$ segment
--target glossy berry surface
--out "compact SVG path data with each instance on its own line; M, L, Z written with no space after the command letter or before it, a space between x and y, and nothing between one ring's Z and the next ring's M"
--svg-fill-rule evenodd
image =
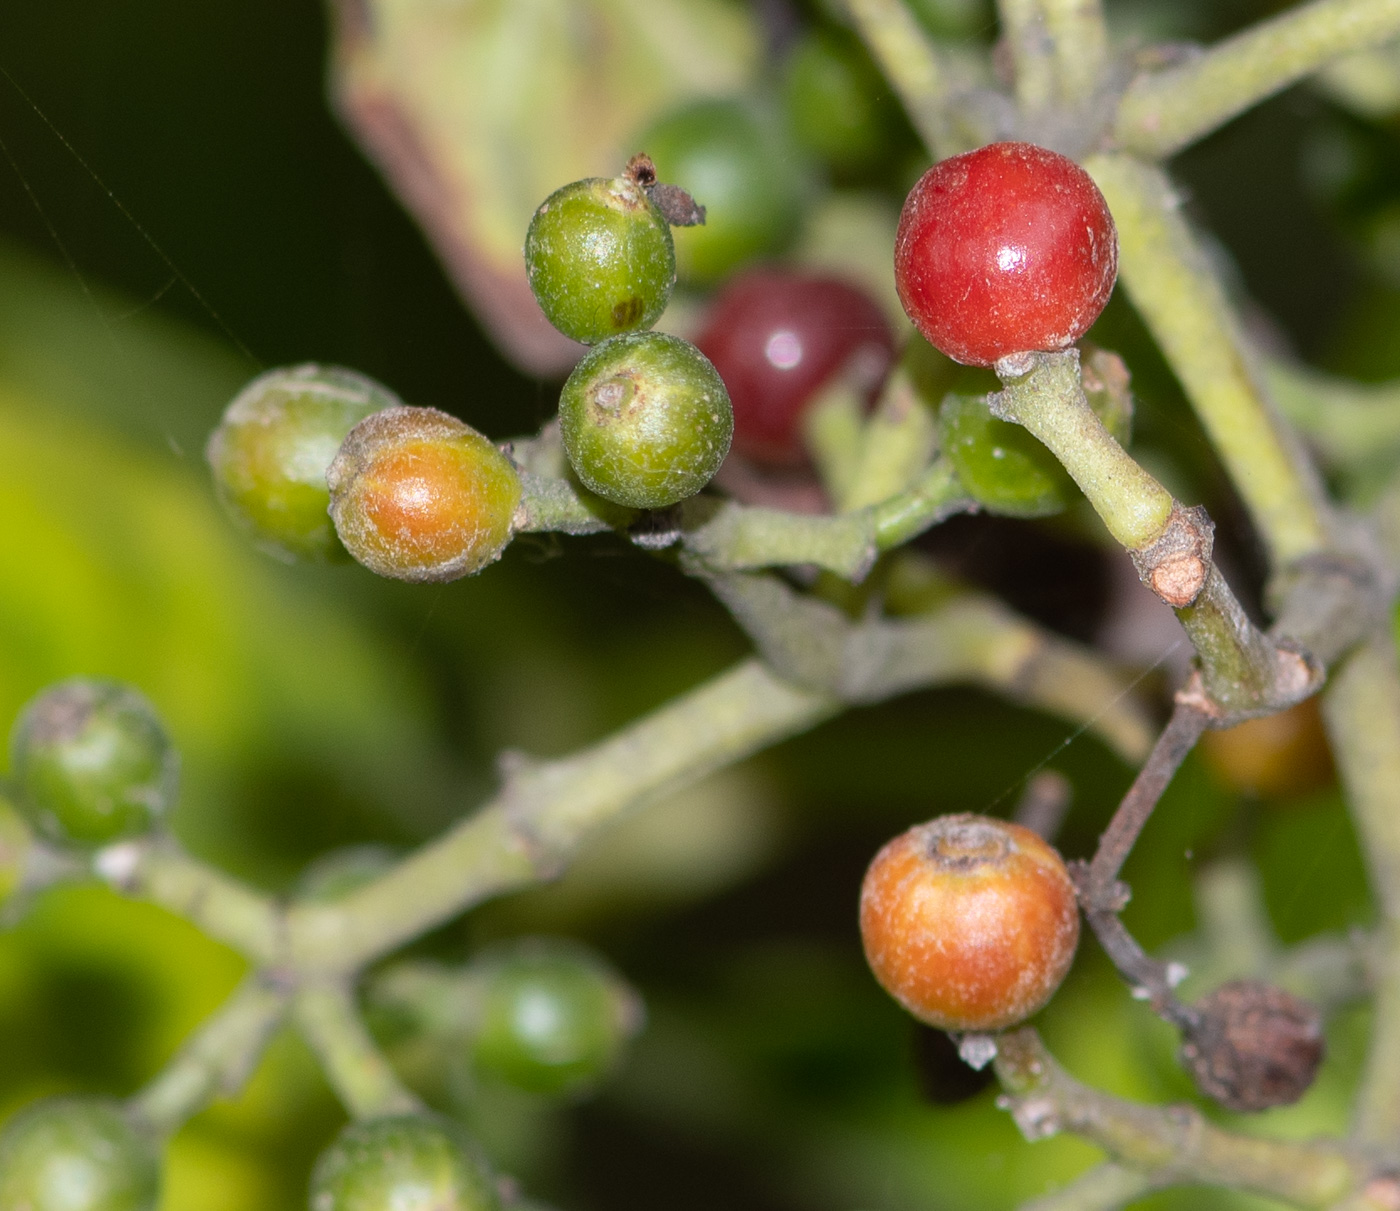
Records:
M19 1113L0 1135L0 1211L154 1211L159 1193L159 1157L152 1141L133 1127L115 1103L93 1098L60 1098L41 1102Z
M531 940L482 960L481 1013L471 1051L477 1067L518 1087L535 1092L557 1094L580 1090L594 1083L615 1065L627 1040L639 1025L640 1007L637 999L607 965L583 948L559 942Z
M692 496L709 482L729 451L734 420L726 387L714 367L693 344L669 335L648 332L616 338L591 351L577 366L563 387L559 407L561 435L569 461L583 484L601 497L632 508L660 509Z
M401 404L392 392L364 376L345 369L309 364L269 371L251 382L229 405L205 448L218 495L231 517L267 552L285 559L329 560L346 557L328 515L327 471L347 433L359 422L374 411Z
M912 1015L931 1026L954 1031L996 1030L1016 1024L1044 1006L1070 968L1078 941L1079 919L1074 889L1060 855L1035 833L1021 826L977 815L963 814L942 817L915 827L888 843L871 862L860 893L860 926L866 957L879 983Z
M537 209L527 232L525 254L528 279L536 298L549 321L566 336L589 345L619 334L652 326L665 309L677 274L670 226L639 184L625 176L612 179L594 178L574 182L556 191Z
M681 277L696 284L714 284L751 259L777 251L794 237L801 214L805 185L801 155L780 123L740 100L701 100L669 114L639 138L637 146L652 157L660 179L688 191L707 211L705 224L683 230L676 238L676 254Z
M1073 497L1074 485L1065 471L1048 449L1023 427L994 417L983 398L951 395L945 398L939 412L940 448L951 462L968 494L988 511L1002 515L1028 518L1052 515L1065 509Z
M497 1211L499 1204L491 1174L478 1147L457 1124L440 1116L424 1114L385 1117L349 1124L318 1160L311 1181L309 1211Z
M328 472L331 516L342 543L357 561L382 576L417 582L443 582L470 575L498 558L512 536L512 521L522 493L519 476L509 459L485 437L455 417L433 409L400 406L375 413L356 426L347 437Z
M11 735L11 770L19 806L40 833L55 841L98 845L145 831L174 804L178 779L178 757L153 707L139 691L118 682L77 677L47 689L30 702L19 716Z
M1067 349L1087 331L1108 301L1117 271L1117 236L1107 205L1089 175L1069 158L1028 143L998 143L941 161L926 172L909 194L900 217L895 250L896 285L904 308L923 336L947 355L964 364L989 366L1010 353Z
M882 309L864 291L840 279L764 267L737 276L718 294L696 343L718 370L728 390L734 413L734 447L742 455L766 463L795 464L804 460L799 424L802 412L823 386L843 370L867 385L871 395L885 376L894 354L894 337Z

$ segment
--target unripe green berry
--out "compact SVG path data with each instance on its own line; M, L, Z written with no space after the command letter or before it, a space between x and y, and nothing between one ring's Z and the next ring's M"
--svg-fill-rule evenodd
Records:
M145 831L174 804L178 779L178 757L151 703L135 689L114 681L76 677L45 690L24 708L11 734L12 773L19 806L39 832L56 841L98 845Z
M940 408L940 444L970 496L992 513L1025 518L1047 516L1063 511L1072 499L1073 483L1051 452L1022 426L995 418L982 398L949 394Z
M698 284L716 283L747 261L778 251L797 234L806 184L802 158L782 124L743 99L706 99L671 112L638 139L636 144L654 160L659 179L685 189L707 210L704 225L684 229L676 239L676 254L681 277Z
M641 1024L640 1000L605 963L584 948L557 941L533 939L487 956L476 965L481 973L481 1010L472 1052L475 1065L509 1083L534 1092L553 1094L574 1092L594 1084L615 1065L627 1040Z
M318 1160L311 1181L309 1211L497 1211L499 1203L491 1173L478 1147L458 1125L437 1115L400 1115L349 1124Z
M341 541L356 560L381 576L417 582L445 582L469 575L497 559L509 542L522 488L515 466L487 438L458 419L435 409L399 406L376 413L354 426L328 470L331 516Z
M154 1211L159 1194L159 1157L153 1141L134 1127L116 1103L94 1098L58 1098L41 1102L19 1113L0 1134L0 1211Z
M525 257L529 283L546 317L563 335L590 345L619 334L651 327L664 311L676 278L675 257L669 224L638 182L624 175L614 179L592 178L574 182L556 191L537 209L526 234Z
M218 494L232 518L253 536L260 548L281 558L322 561L345 558L327 512L329 499L325 475L340 445L353 426L373 412L401 404L392 392L362 375L340 368L308 364L269 371L251 382L229 405L205 448Z
M670 335L646 332L616 338L591 351L577 366L563 387L559 407L561 435L570 462L583 485L604 498L632 508L661 509L693 495L709 482L728 453L733 430L733 416L726 387L711 362L690 343Z
M855 174L877 165L890 149L892 129L888 87L855 36L828 28L816 28L807 32L790 51L784 68L783 89L785 108L794 138L805 151L819 157L837 173Z

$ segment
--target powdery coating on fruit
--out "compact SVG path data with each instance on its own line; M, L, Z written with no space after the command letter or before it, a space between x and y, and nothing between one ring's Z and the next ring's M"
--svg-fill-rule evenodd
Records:
M331 516L341 541L356 560L379 575L415 582L445 582L471 574L497 559L512 537L512 521L521 496L520 478L510 461L482 435L458 419L435 409L400 406L372 414L352 430L328 470Z
M906 198L894 247L896 283L902 305L918 329L932 344L960 363L989 366L1010 353L1066 349L1088 330L1109 299L1117 272L1117 236L1106 202L1087 173L1068 158L1028 143L997 143L940 162L926 172Z
M735 277L718 296L695 343L717 368L728 390L734 413L734 449L754 461L777 465L798 465L805 460L798 423L807 404L836 374L845 370L866 387L867 401L872 401L894 357L894 337L881 307L862 290L838 278L764 267Z
M154 1211L159 1195L159 1157L153 1141L133 1128L116 1104L95 1098L63 1098L41 1102L17 1114L0 1135L0 1211Z
M1079 918L1073 885L1058 853L1028 828L976 815L950 815L915 827L885 845L869 866L861 891L860 922L866 957L878 981L912 1016L947 1031L994 1030L1015 1025L1047 1003L1070 967L1078 941Z
M91 678L74 678L46 689L28 703L17 719L10 737L11 765L18 806L40 833L56 841L101 844L145 831L173 805L178 789L179 758L152 706L143 694L120 682Z
M661 509L694 495L710 481L729 451L734 421L726 386L709 360L689 342L662 333L644 332L613 339L588 354L569 377L561 393L559 415L562 438L569 461L583 484L602 497L632 508Z
M490 1170L480 1150L462 1128L439 1115L424 1114L391 1116L349 1124L319 1159L313 1173L310 1190L310 1211L497 1211L499 1204Z
M621 177L613 179L593 178L571 183L554 192L537 210L528 229L525 247L526 272L533 292L547 318L564 335L589 345L634 330L650 328L665 310L676 276L674 248L669 224L636 181Z
M329 517L326 472L344 438L356 423L378 410L402 404L395 394L367 377L339 367L306 364L269 371L250 382L229 405L205 448L218 496L232 519L266 552L287 561L306 559L322 561L345 557Z

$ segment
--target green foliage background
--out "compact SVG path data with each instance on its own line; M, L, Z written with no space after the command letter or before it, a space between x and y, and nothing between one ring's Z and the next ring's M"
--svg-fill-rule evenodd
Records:
M408 846L436 832L489 789L499 748L552 755L594 738L730 662L745 646L725 617L692 583L612 541L518 542L502 564L475 580L429 590L376 582L356 568L286 569L251 551L215 508L199 452L224 403L258 368L306 359L341 362L381 378L410 401L451 409L496 438L533 429L553 410L555 387L525 380L499 360L453 295L418 234L330 117L323 100L324 17L313 0L194 6L168 0L0 2L0 332L0 721L45 683L79 672L130 679L156 700L185 757L177 830L193 850L267 887L288 888L311 856L364 839ZM456 957L494 937L535 930L575 933L597 943L645 993L651 1020L627 1067L596 1104L558 1108L477 1089L466 1109L503 1165L566 1210L723 1207L756 1211L903 1211L1011 1206L1078 1171L1092 1150L1071 1140L1024 1145L988 1091L949 1107L922 1094L907 1020L875 987L860 961L853 909L860 873L873 848L894 831L944 810L1007 810L1025 776L1045 759L1077 787L1063 849L1085 854L1130 774L1094 741L981 696L949 690L858 712L623 826L557 885L491 906L423 943L423 951ZM1400 276L1374 232L1400 198L1396 124L1361 121L1298 89L1222 132L1179 164L1195 203L1235 258L1242 284L1305 355L1363 377L1400 374ZM0 1114L45 1093L78 1088L125 1094L148 1078L239 979L240 961L165 914L84 887L45 894L0 941ZM1136 892L1128 923L1151 946L1191 928L1190 874L1213 855L1248 852L1260 858L1275 926L1289 940L1368 918L1355 842L1334 791L1286 805L1237 803L1193 763L1174 786L1127 872ZM303 1205L306 1171L340 1114L300 1045L283 1038L239 1101L209 1110L178 1137L169 1160L166 1211L274 1211ZM1153 1101L1190 1095L1163 1029L1128 998L1090 943L1045 1020L1048 1041L1076 1076ZM1128 356L1142 397L1141 437L1158 459L1220 518L1238 514L1171 384L1125 307L1114 304L1096 335ZM1297 1135L1339 1125L1365 1024L1358 1012L1333 1025L1333 1065L1300 1106L1265 1116L1262 1128ZM1118 8L1120 20L1208 39L1260 14L1239 1ZM1242 1207L1259 1201L1188 1193L1152 1205ZM1237 535L1233 554L1247 580L1251 546Z

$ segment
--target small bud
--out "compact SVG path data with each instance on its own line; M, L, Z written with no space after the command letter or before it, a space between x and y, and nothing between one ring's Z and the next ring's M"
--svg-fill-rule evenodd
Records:
M1249 1113L1296 1102L1312 1084L1325 1051L1320 1014L1314 1007L1277 987L1255 980L1239 980L1222 985L1194 1006L1199 1016L1199 1023L1187 1030L1181 1055L1201 1091L1228 1109Z
M474 573L498 558L512 536L513 518L521 496L520 477L508 459L478 432L456 418L434 409L400 406L375 413L353 427L327 472L331 516L341 541L356 560L381 576L417 582L446 582Z

